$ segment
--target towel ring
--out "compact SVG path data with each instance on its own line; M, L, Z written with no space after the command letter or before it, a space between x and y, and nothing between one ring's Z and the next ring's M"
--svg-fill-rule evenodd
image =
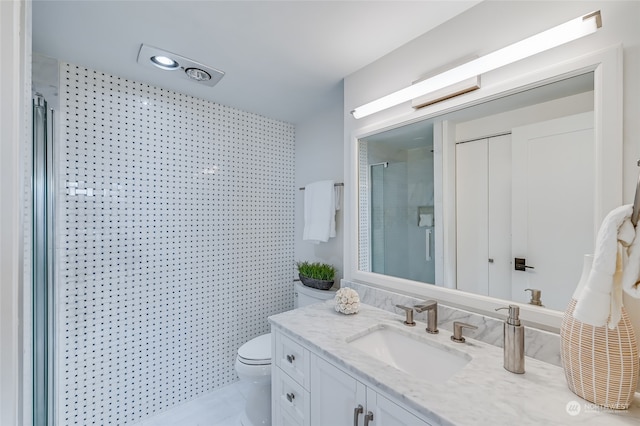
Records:
M637 225L640 212L640 175L639 173L638 179L633 206L633 212L632 210L631 220L635 228L636 224ZM640 168L640 158L637 162L637 164Z

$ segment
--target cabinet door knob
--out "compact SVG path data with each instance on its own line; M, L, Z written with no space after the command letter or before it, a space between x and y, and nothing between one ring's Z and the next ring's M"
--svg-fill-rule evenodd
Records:
M364 426L369 426L369 422L372 422L374 418L373 413L370 411L369 410L365 416L365 421Z
M286 358L289 363L293 363L295 359L295 356L293 355L288 355L290 354L286 355Z
M358 405L354 410L354 415L353 426L358 426L358 422L359 414L363 413L363 407L362 405Z
M291 404L295 398L295 395L292 393L287 393L286 396L287 399Z

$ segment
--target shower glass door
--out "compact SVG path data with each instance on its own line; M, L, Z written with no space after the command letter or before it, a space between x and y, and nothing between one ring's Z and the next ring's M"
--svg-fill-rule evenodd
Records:
M406 163L385 163L371 165L371 248L372 272L396 276L402 276L409 267L407 256L407 248L406 244L408 233L406 223L407 199L406 195L407 189Z
M404 148L394 152L393 160L369 164L369 177L370 271L377 273L428 283L435 283L435 269L433 227L433 156L430 146ZM375 145L369 142L369 149L375 153Z

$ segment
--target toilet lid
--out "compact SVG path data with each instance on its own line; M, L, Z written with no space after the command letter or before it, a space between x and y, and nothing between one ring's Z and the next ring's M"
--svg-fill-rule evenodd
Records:
M238 350L238 356L244 361L248 363L252 363L252 361L260 361L267 364L271 359L271 332L252 339L241 346Z

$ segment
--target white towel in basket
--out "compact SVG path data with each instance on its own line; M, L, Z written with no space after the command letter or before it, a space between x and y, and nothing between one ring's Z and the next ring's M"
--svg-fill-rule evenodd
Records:
M640 238L636 238L636 230L630 220L632 205L624 205L611 211L604 219L597 236L593 264L584 288L576 296L577 302L573 316L583 323L598 327L608 324L609 328L615 328L620 320L621 316L623 282L633 282L626 291L640 291L635 285L640 267Z
M629 296L640 299L640 237L638 237L638 226L637 224L635 229L636 233L636 236L628 250L628 262L623 272L622 283L622 288Z

